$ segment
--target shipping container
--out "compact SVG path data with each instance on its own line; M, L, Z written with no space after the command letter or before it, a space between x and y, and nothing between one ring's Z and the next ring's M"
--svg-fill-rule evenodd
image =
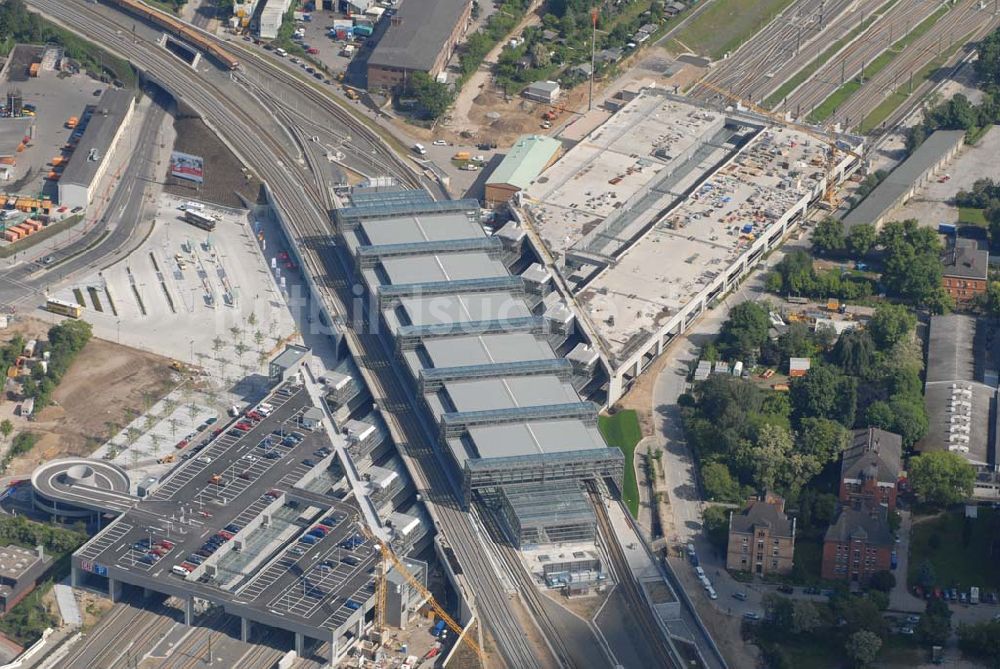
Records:
M940 223L938 227L938 232L942 234L947 234L952 235L956 234L957 230L957 225L950 223Z

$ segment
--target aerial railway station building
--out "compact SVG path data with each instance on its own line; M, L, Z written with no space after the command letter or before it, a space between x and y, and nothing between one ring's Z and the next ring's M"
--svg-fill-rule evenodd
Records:
M466 503L474 491L510 484L543 484L551 480L611 478L620 486L624 460L620 450L608 447L595 426L599 406L581 398L578 390L588 382L562 353L573 348L573 330L567 322L568 309L538 283L512 273L508 265L518 261L498 236L488 236L482 228L479 203L473 200L433 201L425 191L367 191L355 189L349 206L334 211L336 225L358 282L365 287L370 310L376 312L383 335L394 349L414 393L433 420L438 445L460 475Z

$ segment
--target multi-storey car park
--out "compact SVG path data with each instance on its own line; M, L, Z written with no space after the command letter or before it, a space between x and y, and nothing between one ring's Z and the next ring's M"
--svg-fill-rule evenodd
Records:
M548 300L523 278L512 274L504 260L513 261L498 238L485 235L476 200L433 201L425 191L354 190L349 206L335 210L335 221L356 279L365 288L369 304L412 387L433 419L440 448L455 468L467 504L475 491L513 483L542 484L548 480L610 478L620 485L623 469L622 452L606 445L596 427L597 406L579 398L573 365L558 353L572 344L564 318L565 307Z
M311 393L294 379L282 382L257 409L223 427L175 469L145 498L130 497L127 476L119 469L99 461L68 459L41 466L32 477L35 501L43 510L73 517L84 511L116 514L116 518L72 556L73 584L97 577L106 582L113 600L122 596L123 584L181 598L186 604L186 622L192 624L196 598L222 607L228 614L241 618L244 641L253 623L295 632L296 650L301 654L308 638L329 644L332 665L347 652L371 620L375 599L376 548L359 527L364 517L356 492L345 485L331 437L309 418L315 408ZM386 510L395 545L414 549L414 531L422 524L419 511L412 515ZM402 584L387 601L387 619L399 621L422 604L419 593ZM368 467L374 481L363 496L384 497L394 478L389 468ZM426 582L426 564L406 558L411 575ZM355 429L372 439L363 422L353 420Z
M508 246L529 244L529 254L543 261L525 273L550 286L554 282L567 301L586 345L574 351L581 365L596 359L593 397L610 404L619 399L635 378L717 298L725 294L770 250L779 245L824 193L828 176L839 183L857 168L858 137L829 137L848 151L837 151L830 171L831 149L827 143L794 128L775 125L772 120L741 110L711 108L658 89L644 89L617 113L578 144L515 198L514 219L496 233Z

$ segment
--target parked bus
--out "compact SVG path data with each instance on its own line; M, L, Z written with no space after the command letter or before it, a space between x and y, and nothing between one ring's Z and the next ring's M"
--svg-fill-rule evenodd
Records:
M76 303L69 302L53 298L48 298L46 305L46 309L51 312L75 318L80 318L84 307Z
M195 226L208 231L212 231L216 226L217 222L215 218L196 210L188 209L185 212L184 217L185 221Z

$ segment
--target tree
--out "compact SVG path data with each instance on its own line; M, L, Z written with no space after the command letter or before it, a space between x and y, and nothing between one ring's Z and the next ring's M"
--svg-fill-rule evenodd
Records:
M426 73L417 71L411 74L406 93L416 99L416 103L422 115L430 119L436 119L443 115L452 102L452 95L447 85L437 82Z
M891 431L895 423L895 415L891 407L887 402L879 400L872 403L868 406L865 415L865 424L871 427L875 427Z
M835 421L823 418L807 418L802 420L798 434L799 451L815 457L824 465L836 459L849 445L850 435L847 429Z
M833 218L826 218L818 223L812 234L813 251L818 255L836 255L842 253L846 247L846 242L844 232L844 226L842 222Z
M799 423L805 418L818 417L836 420L846 427L853 427L857 398L856 380L845 376L838 370L828 365L817 365L812 367L805 376L794 379L791 386L791 400L794 420Z
M727 548L728 538L729 511L723 507L719 506L707 506L703 512L703 526L706 536L719 553L724 554Z
M932 562L928 559L924 559L918 566L916 579L919 585L925 589L933 587L936 581L936 572Z
M860 258L865 256L871 252L874 248L877 240L877 233L875 227L869 224L859 224L852 227L847 235L846 244L848 250L852 256Z
M918 499L922 502L935 506L942 507L961 502L971 496L975 477L975 470L961 455L948 451L931 451L911 458L908 469L909 481Z
M916 323L916 317L905 306L888 303L881 303L876 309L874 315L868 324L868 330L878 349L883 351L890 348L903 339L910 337Z
M977 78L984 89L989 90L1000 86L1000 31L993 31L980 42L978 50L979 56L974 65Z
M549 49L545 43L541 42L536 42L531 46L530 55L533 67L538 68L545 68L550 64L551 60Z
M0 424L0 432L5 440L10 436L14 429L13 423L8 419L4 419Z
M875 354L874 342L868 332L856 329L843 332L832 349L832 360L846 373L853 376L862 376L864 372L872 366Z
M890 401L889 406L893 415L892 431L902 435L904 446L911 447L924 436L929 428L929 421L924 403L918 394L916 397L910 396L896 396Z
M896 583L895 576L889 571L883 570L877 572L872 575L869 581L869 586L875 590L887 593L891 591L895 587Z
M733 478L726 464L719 462L708 462L701 469L703 487L707 498L716 501L736 502L740 501L740 483Z
M864 667L869 665L875 660L882 645L882 640L875 634L866 630L862 630L853 633L847 639L845 646L845 651L849 659L858 667Z
M720 343L725 352L731 356L744 357L756 352L768 341L768 331L770 327L770 322L768 311L762 306L750 300L737 305L730 311L729 318L723 326L720 335Z
M959 647L963 652L982 659L988 661L992 667L1000 666L1000 621L992 621L969 625L960 625L958 629Z
M921 643L929 646L938 645L943 645L949 639L951 628L950 617L942 615L924 614L918 623L915 630L917 636Z
M792 603L791 622L790 630L795 634L801 634L811 632L817 628L821 622L820 616L815 605L811 601L801 600L796 600Z

